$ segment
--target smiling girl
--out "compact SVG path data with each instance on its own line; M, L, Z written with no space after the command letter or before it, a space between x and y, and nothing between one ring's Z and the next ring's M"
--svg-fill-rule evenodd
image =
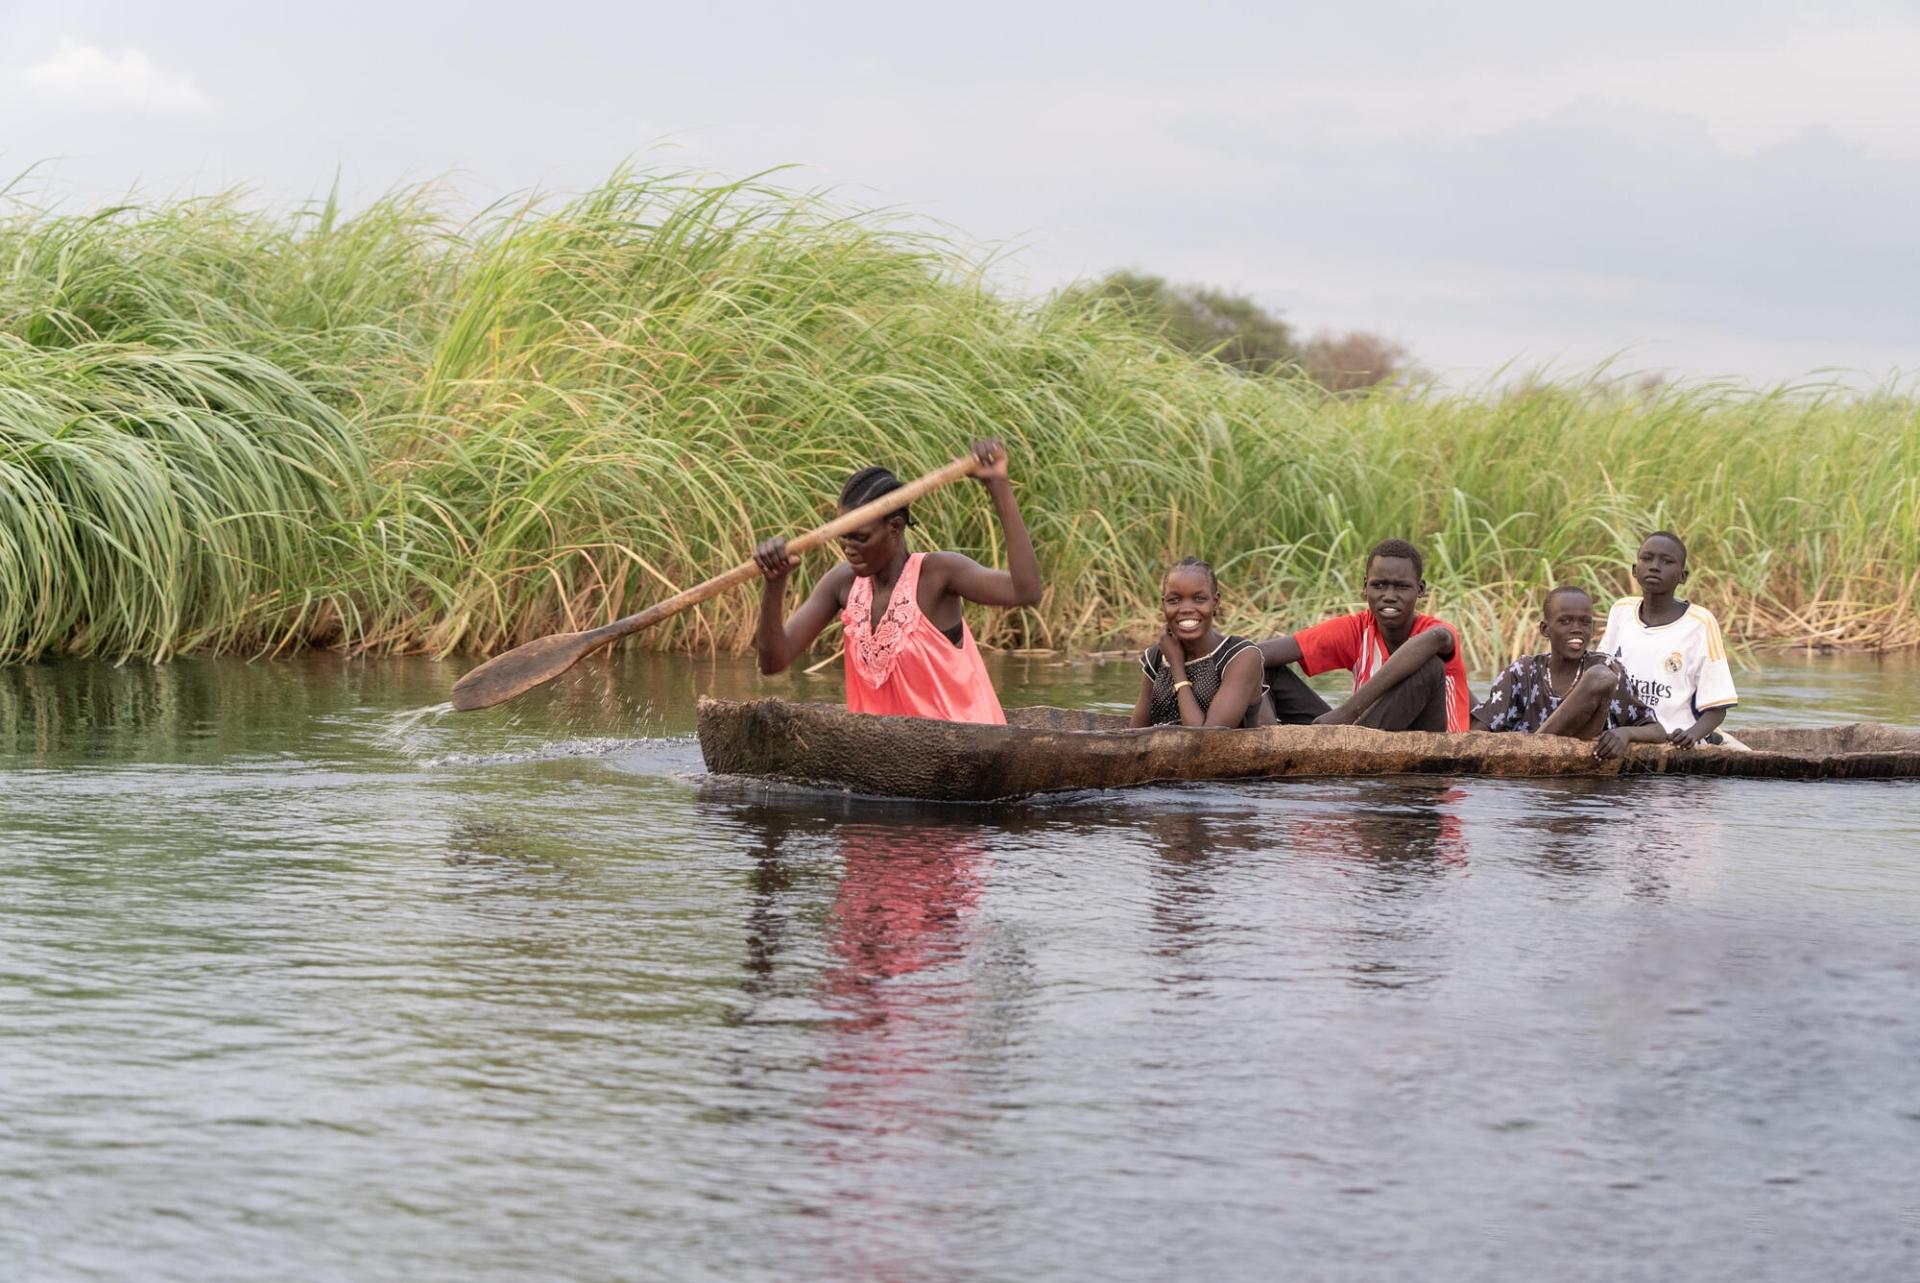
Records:
M1220 600L1217 578L1209 564L1188 556L1168 569L1162 584L1163 630L1159 642L1142 655L1143 684L1131 720L1131 726L1178 725L1197 727L1249 727L1274 723L1275 718L1263 683L1264 669L1258 646L1244 638L1220 634L1214 623Z

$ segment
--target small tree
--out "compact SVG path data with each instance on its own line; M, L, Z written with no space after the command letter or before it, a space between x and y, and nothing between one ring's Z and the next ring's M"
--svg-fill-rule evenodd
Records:
M1300 364L1309 377L1330 391L1337 393L1358 392L1386 382L1415 382L1427 377L1404 346L1369 332L1353 331L1338 334L1324 331L1315 335L1301 353Z
M1291 326L1247 297L1200 285L1170 283L1162 277L1134 271L1114 271L1093 285L1076 287L1071 293L1087 298L1114 301L1171 344L1187 352L1208 355L1239 370L1256 374L1295 364L1300 358Z

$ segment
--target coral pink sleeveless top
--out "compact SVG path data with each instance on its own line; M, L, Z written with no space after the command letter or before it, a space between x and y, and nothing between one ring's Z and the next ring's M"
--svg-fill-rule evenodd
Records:
M923 554L910 554L877 627L870 627L874 583L871 577L855 577L841 616L845 639L845 681L848 710L858 713L911 716L961 722L1004 724L1005 717L974 640L963 619L961 645L956 647L921 611L916 598Z

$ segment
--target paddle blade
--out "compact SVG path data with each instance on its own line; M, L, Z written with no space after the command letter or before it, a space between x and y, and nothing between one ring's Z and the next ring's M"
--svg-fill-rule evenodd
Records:
M451 689L451 704L456 711L471 711L500 704L558 676L608 639L589 632L557 634L532 641L491 659L467 673Z

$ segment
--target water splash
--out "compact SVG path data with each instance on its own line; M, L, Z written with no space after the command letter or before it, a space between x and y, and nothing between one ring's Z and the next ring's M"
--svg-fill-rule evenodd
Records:
M669 743L658 738L591 737L547 742L531 748L490 752L453 752L422 760L420 765L425 768L507 765L549 760L596 757Z
M372 741L377 747L399 753L410 758L420 758L430 746L425 742L430 736L433 723L454 710L450 701L439 704L396 712L386 717Z

